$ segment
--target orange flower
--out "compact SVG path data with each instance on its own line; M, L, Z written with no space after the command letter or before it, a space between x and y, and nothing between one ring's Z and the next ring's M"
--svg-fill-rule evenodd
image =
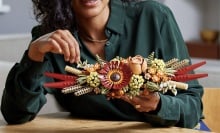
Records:
M141 74L141 73L146 71L147 67L147 62L146 61L142 56L138 55L134 57L129 57L128 60L129 65L133 73L137 75Z
M84 69L89 72L94 72L98 70L99 68L100 70L100 64L97 63L93 65L88 66L90 67L85 67Z

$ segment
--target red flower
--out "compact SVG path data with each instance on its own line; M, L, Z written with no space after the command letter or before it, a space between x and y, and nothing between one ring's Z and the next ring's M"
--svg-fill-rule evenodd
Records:
M106 63L100 71L99 71L101 83L105 88L110 89L121 89L129 84L130 79L132 75L132 72L128 65L124 63L117 61L112 61L107 63Z

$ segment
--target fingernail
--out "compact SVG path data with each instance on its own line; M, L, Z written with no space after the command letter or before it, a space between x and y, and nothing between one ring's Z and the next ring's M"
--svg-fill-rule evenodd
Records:
M75 61L76 60L72 59L71 58L70 63L74 63Z
M69 61L69 58L65 57L65 61Z
M80 57L77 57L76 59L76 63L79 63L80 61Z

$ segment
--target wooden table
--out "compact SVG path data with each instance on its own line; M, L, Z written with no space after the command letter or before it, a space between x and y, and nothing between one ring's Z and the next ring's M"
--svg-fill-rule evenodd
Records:
M218 100L217 100L220 95L220 88L205 88L204 91L204 95L202 101L203 99L204 108L204 112L205 118L204 120L205 122L211 130L215 132L220 133L220 116L218 115L217 115L220 111L220 101Z
M61 112L63 113L59 113L44 115L38 116L32 121L24 124L18 125L8 125L3 121L0 122L0 133L147 133L190 133L200 133L203 131L200 131L189 129L173 127L171 128L154 128L149 125L149 124L141 122L133 122L111 121L107 121L89 120L72 118L68 113L65 113Z

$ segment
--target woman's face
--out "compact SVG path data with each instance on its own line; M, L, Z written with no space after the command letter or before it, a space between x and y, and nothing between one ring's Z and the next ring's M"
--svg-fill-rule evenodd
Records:
M108 5L110 0L72 0L72 4L74 12L77 17L89 18L97 16L103 13L107 10L109 10L109 9Z

